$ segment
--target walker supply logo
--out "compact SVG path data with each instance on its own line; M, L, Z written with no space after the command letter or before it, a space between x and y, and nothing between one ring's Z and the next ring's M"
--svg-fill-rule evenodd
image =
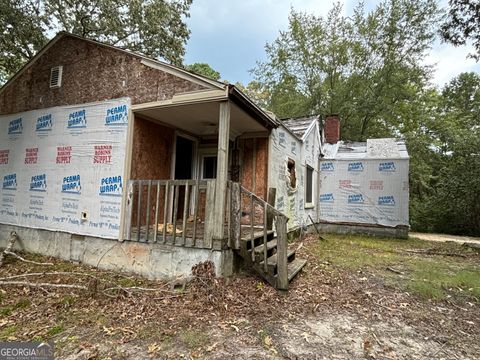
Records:
M3 180L2 189L7 190L16 190L17 188L17 180L16 173L11 173L13 174L8 174L4 176Z
M120 105L122 106L118 106L107 109L107 113L105 119L105 125L110 126L123 126L128 124L128 118L127 105Z
M395 164L394 162L383 162L379 164L379 172L389 173L394 172L396 171Z
M321 171L334 171L334 166L333 162L322 162L321 165Z
M94 147L95 155L94 153L93 163L96 164L107 164L111 163L112 151L112 145L95 145Z
M51 131L52 129L52 116L51 114L47 114L37 118L36 127L36 132L40 132Z
M370 180L370 190L383 190L384 186L383 185L383 180Z
M112 177L105 177L101 179L101 182L99 190L99 195L117 196L121 196L122 194L122 180L121 176L114 176Z
M352 163L348 163L348 171L351 172L362 172L364 170L362 162L350 162Z
M332 193L325 193L320 195L320 202L327 203L333 203L334 201L334 197Z
M393 195L390 195L386 196L380 196L378 199L378 205L385 206L395 206L395 200Z
M54 343L25 342L0 342L0 359L11 360L54 360Z
M81 187L80 174L75 174L77 175L67 176L63 178L62 187L61 193L80 194L81 192Z
M364 200L362 194L353 194L348 196L348 204L363 204L364 202Z
M27 164L37 164L38 156L38 148L26 148L25 158L24 163Z
M56 163L59 164L70 164L71 160L71 153L72 147L70 146L58 146L57 149Z
M38 174L40 175L35 175L31 177L30 187L30 191L34 191L45 192L47 189L46 174Z
M23 130L22 118L18 118L10 121L8 127L8 134L11 135L22 134Z
M9 151L8 149L6 150L0 150L0 165L4 165L8 164L9 158Z
M86 128L87 123L86 116L86 110L84 109L82 110L76 111L69 114L67 126L68 129L71 129Z

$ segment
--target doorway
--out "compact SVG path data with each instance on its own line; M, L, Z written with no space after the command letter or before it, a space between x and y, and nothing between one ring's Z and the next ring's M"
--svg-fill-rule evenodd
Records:
M196 146L197 144L195 139L177 134L175 145L175 157L173 173L173 178L176 180L183 180L194 179L195 175L194 172L195 166ZM178 196L178 204L177 219L181 219L183 218L185 198L185 186L181 186L177 188L179 193ZM176 194L174 192L172 200L174 199ZM188 210L186 216L190 215Z

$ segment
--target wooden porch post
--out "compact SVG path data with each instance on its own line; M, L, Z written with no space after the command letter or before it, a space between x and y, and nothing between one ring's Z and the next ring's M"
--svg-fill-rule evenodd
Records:
M213 240L221 241L225 238L224 231L225 209L228 175L228 152L229 144L230 122L230 105L228 101L220 102L219 120L218 141L217 168L215 190L215 203L213 211L213 236Z

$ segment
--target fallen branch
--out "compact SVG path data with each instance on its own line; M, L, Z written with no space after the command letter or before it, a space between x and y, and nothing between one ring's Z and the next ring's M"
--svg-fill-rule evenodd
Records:
M21 261L32 264L39 265L52 266L55 264L51 263L46 263L38 262L26 259L15 253L10 251L5 250L4 253L5 254L10 255L16 258Z
M387 270L400 275L404 275L403 272L400 271L390 267L387 267L386 270Z
M71 275L84 276L100 280L100 281L104 281L106 280L99 279L95 276L91 274L79 272L39 272L37 273L27 273L0 278L0 281L10 280L19 278L30 277L44 276L59 275Z
M85 286L81 285L65 284L61 284L41 283L34 283L22 281L0 281L0 286L6 285L19 286L23 286L37 288L45 288L43 287L52 288L67 288L74 289L87 290L89 289Z
M405 251L403 252L420 254L431 255L449 256L458 257L467 258L467 256L462 254L456 253L440 252L433 250L435 249L417 250L410 249L408 250L403 250Z

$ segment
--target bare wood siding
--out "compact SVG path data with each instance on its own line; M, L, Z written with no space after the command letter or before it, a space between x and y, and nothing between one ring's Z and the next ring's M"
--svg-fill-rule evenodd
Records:
M141 64L141 59L131 54L85 41L67 35L60 39L0 94L0 114L11 114L30 110L63 105L70 105L124 97L130 97L133 104L169 99L175 94L202 89L202 86ZM58 89L49 89L50 69L59 65L63 66L62 86Z

